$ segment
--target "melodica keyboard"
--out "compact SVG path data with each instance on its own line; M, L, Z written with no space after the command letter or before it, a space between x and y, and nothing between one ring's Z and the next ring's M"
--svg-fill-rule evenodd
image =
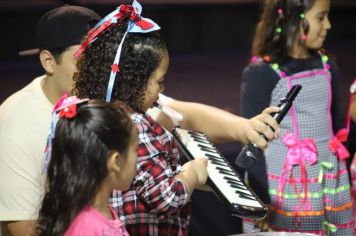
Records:
M205 157L208 158L208 183L214 191L217 196L226 204L231 211L232 215L242 218L256 220L263 219L267 214L268 209L251 189L244 184L235 170L230 165L228 162L219 152L209 140L205 134L198 132L186 130L176 127L172 132L177 142L178 146L186 156L190 160L201 157Z

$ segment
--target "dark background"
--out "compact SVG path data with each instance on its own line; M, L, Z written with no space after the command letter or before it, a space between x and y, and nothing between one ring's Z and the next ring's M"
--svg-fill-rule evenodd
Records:
M247 63L250 56L251 41L261 8L261 1L255 0L170 0L147 0L141 2L143 6L143 16L154 19L162 28L162 32L170 50L171 62L169 71L166 81L166 94L178 99L205 103L239 114L239 91L241 71ZM24 1L16 0L0 0L0 21L1 25L0 50L0 103L11 94L21 88L35 77L43 73L37 57L18 57L17 52L21 50L35 47L34 35L36 23L40 16L50 9L66 2L91 8L103 16L114 9L120 1L106 0L53 1L49 0ZM348 88L356 74L356 63L355 59L356 43L356 0L333 0L330 15L332 29L329 33L325 46L335 57L342 75L340 104L343 115L345 113L349 95ZM220 235L235 234L241 232L240 220L229 217L228 210L219 203L213 194L197 192L193 196L193 217L191 235ZM226 158L232 162L240 149L240 143L230 143L217 146ZM355 143L349 143L350 149L355 149ZM355 130L350 138L355 140Z
M161 25L163 35L167 42L171 56L171 64L166 85L166 93L177 98L204 102L224 108L237 113L239 109L238 102L239 79L243 67L248 61L252 37L261 7L261 1L253 0L248 1L238 0L172 0L162 1L170 4L156 4L161 0L145 0L143 4L143 15L152 18ZM1 34L0 41L0 101L1 103L7 96L43 72L36 57L18 57L17 52L21 50L35 47L35 29L36 23L40 16L53 7L59 6L61 1L39 0L26 1L14 0L0 0L0 9ZM328 36L325 46L335 56L341 70L343 82L341 89L342 94L346 97L347 88L352 79L356 74L353 56L356 45L356 0L333 0L330 18L333 27ZM86 3L86 6L95 10L101 15L105 15L114 9L117 5L109 4L117 1L111 0L73 0L65 2L73 2ZM341 104L344 110L346 105L343 99ZM220 2L236 2L234 3L219 3ZM195 2L207 2L198 4Z

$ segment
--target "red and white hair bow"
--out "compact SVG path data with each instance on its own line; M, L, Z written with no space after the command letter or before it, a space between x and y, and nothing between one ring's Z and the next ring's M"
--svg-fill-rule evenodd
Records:
M128 33L148 33L154 31L160 30L159 25L150 19L141 16L142 6L135 0L134 0L132 5L127 5L123 4L119 6L116 10L112 12L105 17L92 29L88 32L87 39L83 43L79 49L75 54L76 57L80 56L83 51L103 32L111 26L117 23L119 19L125 16L129 16L129 20L127 29L121 40L119 45L117 51L114 61L111 67L112 68L109 80L106 96L106 101L110 102L112 94L113 86L115 81L116 73L120 71L119 64L121 53L123 43Z

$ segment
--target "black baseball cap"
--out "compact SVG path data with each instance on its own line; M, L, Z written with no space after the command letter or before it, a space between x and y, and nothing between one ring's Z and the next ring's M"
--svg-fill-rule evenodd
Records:
M44 14L40 19L37 25L36 34L36 42L38 48L21 51L19 54L25 56L38 54L41 50L45 49L49 50L54 49L59 49L75 45L80 44L86 34L101 18L96 12L87 8L80 6L65 5L51 10Z

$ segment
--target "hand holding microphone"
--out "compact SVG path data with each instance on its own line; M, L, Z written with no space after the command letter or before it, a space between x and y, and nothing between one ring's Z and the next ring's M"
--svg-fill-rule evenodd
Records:
M259 148L256 144L252 143L249 143L243 147L241 151L237 157L235 161L236 165L242 168L248 168L252 166L258 158L262 156L263 154L263 150ZM292 105L292 104L294 100L298 94L302 86L300 85L294 85L289 91L286 96L281 99L280 100L280 104L279 102L278 106L280 109L280 111L274 114L272 114L273 118L277 121L278 125L282 121L284 117L287 113Z

